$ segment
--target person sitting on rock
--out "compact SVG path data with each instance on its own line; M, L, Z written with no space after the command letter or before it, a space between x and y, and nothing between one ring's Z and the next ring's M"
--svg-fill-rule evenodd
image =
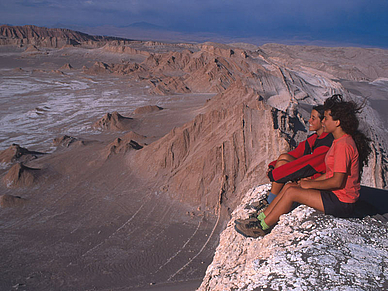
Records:
M248 237L256 237L263 236L269 232L274 225L278 222L280 215L287 213L291 210L294 202L304 204L324 213L338 217L350 217L354 210L355 203L359 197L360 181L363 167L368 164L368 157L371 150L369 143L370 141L363 133L358 130L359 121L356 114L361 112L362 107L351 101L350 102L344 101L341 95L334 95L325 101L324 106L324 118L322 122L325 133L333 133L334 140L325 158L326 169L326 173L315 179L302 179L298 183L292 182L286 184L268 207L262 212L258 216L256 220L249 219L236 224L235 229L241 234Z
M316 178L325 173L326 169L324 160L327 152L331 146L334 138L331 133L324 133L321 121L324 116L324 109L323 105L318 105L313 107L310 117L308 121L309 125L309 131L315 131L315 133L311 134L306 140L298 144L296 148L290 152L281 154L277 159L269 164L267 174L272 184L267 198L262 200L255 204L250 205L257 212L252 214L252 216L261 211L273 201L276 196L282 189L285 184L290 181L295 181L307 177Z

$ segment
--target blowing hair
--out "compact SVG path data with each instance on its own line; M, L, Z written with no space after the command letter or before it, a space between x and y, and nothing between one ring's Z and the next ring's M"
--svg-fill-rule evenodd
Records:
M370 143L371 141L365 134L358 130L359 122L357 114L361 112L365 104L358 105L353 101L344 101L342 95L336 94L324 101L324 110L331 110L330 114L334 120L339 120L342 130L346 133L352 136L352 137L355 142L359 155L359 178L360 180L363 171L363 167L368 165L368 161L369 155L371 151Z
M320 119L322 121L324 117L324 113L325 109L324 110L324 105L315 105L317 106L313 106L312 110L313 110L317 111Z

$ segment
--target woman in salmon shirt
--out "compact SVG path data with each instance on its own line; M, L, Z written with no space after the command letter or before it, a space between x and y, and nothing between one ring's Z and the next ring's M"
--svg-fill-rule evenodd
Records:
M296 183L289 183L284 186L282 190L268 207L258 217L257 221L247 220L247 223L238 223L235 227L238 232L248 237L256 237L263 236L269 232L272 226L278 222L280 215L284 214L290 211L293 203L295 202L307 205L325 213L339 217L348 217L352 215L355 203L359 196L360 182L363 166L367 165L369 153L371 152L369 144L370 140L361 132L358 129L359 122L356 113L360 113L362 106L358 106L355 102L350 102L344 101L341 95L334 95L325 101L324 105L325 109L324 118L322 122L325 132L332 133L334 137L333 143L326 155L325 161L326 167L326 173L315 179L304 179Z

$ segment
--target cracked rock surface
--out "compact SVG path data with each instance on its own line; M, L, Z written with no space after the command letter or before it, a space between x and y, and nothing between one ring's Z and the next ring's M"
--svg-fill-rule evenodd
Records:
M246 238L235 231L234 226L234 219L248 217L249 210L245 209L246 205L258 200L269 190L270 184L259 186L248 191L241 204L234 211L226 229L222 232L219 245L212 263L208 268L202 284L198 290L339 290L387 290L388 286L388 225L369 216L362 219L355 218L347 219L342 219L320 213L309 207L303 205L298 207L288 214L281 216L279 223L274 227L270 234L258 239Z

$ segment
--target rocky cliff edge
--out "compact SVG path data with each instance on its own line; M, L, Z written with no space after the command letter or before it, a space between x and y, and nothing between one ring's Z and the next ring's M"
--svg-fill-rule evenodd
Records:
M261 198L270 187L270 183L253 188L247 192L242 202L235 210L225 230L221 233L220 240L213 261L209 266L202 283L198 291L241 290L388 290L388 226L383 216L377 217L366 216L362 218L341 219L322 214L306 206L299 206L288 214L282 216L279 222L267 236L258 239L246 238L235 231L234 226L234 219L248 217L248 211L245 206Z

